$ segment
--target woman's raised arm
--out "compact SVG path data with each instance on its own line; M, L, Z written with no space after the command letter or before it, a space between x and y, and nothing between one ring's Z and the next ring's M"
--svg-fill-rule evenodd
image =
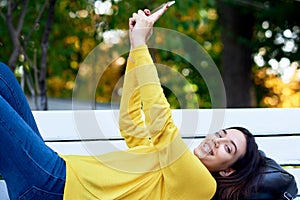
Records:
M122 99L121 98L120 117L119 123L122 136L124 137L129 147L132 147L142 145L157 145L162 138L163 132L167 124L173 124L169 104L166 99L162 90L155 66L149 53L146 43L149 38L152 34L153 25L165 11L168 8L166 7L148 17L145 13L149 12L148 10L142 11L141 10L133 14L132 18L129 19L131 50L129 57L125 74ZM142 109L145 115L145 123L142 119L141 110ZM170 134L165 137L175 137Z

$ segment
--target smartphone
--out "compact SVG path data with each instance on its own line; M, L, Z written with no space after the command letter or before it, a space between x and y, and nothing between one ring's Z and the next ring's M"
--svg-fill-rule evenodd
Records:
M166 3L164 3L158 7L151 11L151 15L152 14L156 12L166 6L170 7L171 6L176 3L174 2L176 1L170 1Z

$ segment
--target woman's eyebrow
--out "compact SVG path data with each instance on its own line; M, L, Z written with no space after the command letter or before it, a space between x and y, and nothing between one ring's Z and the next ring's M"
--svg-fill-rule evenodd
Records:
M235 153L236 155L237 150L237 146L234 142L234 141L231 140L231 142L233 145L235 149L234 155Z

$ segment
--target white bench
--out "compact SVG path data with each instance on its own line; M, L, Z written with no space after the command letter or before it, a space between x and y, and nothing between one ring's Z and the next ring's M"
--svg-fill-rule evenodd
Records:
M204 138L207 133L211 133L227 127L236 126L242 126L249 129L255 136L260 149L264 151L268 156L274 159L283 166L293 166L286 169L295 176L299 188L300 185L300 125L299 121L300 115L300 108L286 109L257 109L210 109L188 110L172 110L173 114L174 120L180 130L182 136L192 150ZM121 150L127 147L120 135L118 127L118 110L98 110L90 111L34 111L34 115L41 133L44 139L48 145L61 154L77 154L90 155L108 152L114 150ZM0 200L9 199L6 190L5 181L0 181ZM300 200L300 192L296 198Z

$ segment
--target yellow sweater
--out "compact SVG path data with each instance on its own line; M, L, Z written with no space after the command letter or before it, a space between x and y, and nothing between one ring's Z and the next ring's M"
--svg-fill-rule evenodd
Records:
M121 133L130 149L124 151L114 152L97 156L84 156L72 155L62 156L66 162L67 166L67 175L64 195L64 199L69 200L88 200L101 199L105 200L122 199L136 200L141 199L157 200L161 199L200 200L208 200L212 198L216 189L216 182L204 165L196 158L183 141L180 136L177 128L173 122L169 105L163 93L156 70L146 45L137 48L131 52L128 61L124 81L123 94L120 107L120 118L119 123ZM144 116L140 113L142 109Z

